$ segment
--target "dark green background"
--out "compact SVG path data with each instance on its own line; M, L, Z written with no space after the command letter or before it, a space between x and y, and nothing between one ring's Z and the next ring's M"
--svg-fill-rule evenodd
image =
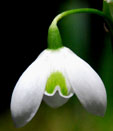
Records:
M79 102L76 96L72 97L65 105L57 109L53 109L48 107L43 101L36 115L31 122L24 127L19 129L16 129L13 124L10 113L10 101L12 92L15 85L18 79L22 73L36 58L40 52L47 48L47 34L48 28L51 22L55 16L59 13L68 9L79 8L85 7L96 8L102 10L102 0L93 0L95 1L87 0L61 0L53 1L47 0L49 1L25 2L15 2L3 3L2 16L1 22L2 20L1 28L2 26L2 37L1 42L2 46L1 50L2 54L1 65L2 65L1 72L2 80L1 78L0 97L0 131L63 131L113 131L113 56L111 43L109 33L104 32L104 26L102 18L96 15L80 14L69 16L63 19L58 23L59 27L63 41L64 45L68 47L74 51L78 55L92 66L101 77L105 85L107 93L108 100L108 104L106 113L104 117L99 117L88 113L82 106Z

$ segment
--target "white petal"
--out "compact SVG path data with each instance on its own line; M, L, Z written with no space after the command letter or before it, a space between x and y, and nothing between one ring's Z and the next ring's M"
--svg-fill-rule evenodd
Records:
M16 127L20 127L25 125L26 124L32 119L39 107L42 100L45 88L46 80L47 82L48 69L48 65L45 61L46 54L44 53L47 51L45 51L40 54L40 55L27 69L22 75L18 81L12 95L11 106L11 111L14 122L16 126Z
M66 103L69 99L70 98L73 96L73 93L71 93L67 96L62 95L62 94L59 87L56 87L53 93L51 94L47 94L49 93L45 92L43 100L47 103L50 107L55 108L59 107Z
M67 50L68 53L67 53L69 57L67 61L67 63L65 67L66 68L68 77L70 81L70 83L75 93L80 101L86 109L88 111L97 115L99 115L103 116L106 110L106 104L107 102L106 97L106 93L104 85L102 81L96 72L92 69L90 65L89 65L84 61L76 55L71 51L68 48Z

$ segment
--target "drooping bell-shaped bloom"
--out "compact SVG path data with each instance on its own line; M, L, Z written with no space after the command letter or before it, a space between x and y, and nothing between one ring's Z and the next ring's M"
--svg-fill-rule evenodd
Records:
M18 81L15 87L12 95L11 104L11 111L14 122L17 127L19 127L23 126L29 122L34 116L39 108L42 100L43 100L50 106L55 108L61 106L65 103L74 95L76 95L78 99L79 99L81 103L88 112L98 115L103 116L106 110L106 93L104 85L102 81L98 75L92 68L92 67L74 53L69 49L65 47L63 47L56 50L45 49L31 65L27 68Z

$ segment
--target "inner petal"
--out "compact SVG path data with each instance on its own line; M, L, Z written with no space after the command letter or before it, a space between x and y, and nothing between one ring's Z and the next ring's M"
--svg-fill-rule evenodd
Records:
M46 84L46 89L45 89L47 93L52 94L57 86L58 88L59 86L61 93L65 96L69 95L68 94L68 90L65 78L61 72L57 71L55 72L53 72L49 77Z

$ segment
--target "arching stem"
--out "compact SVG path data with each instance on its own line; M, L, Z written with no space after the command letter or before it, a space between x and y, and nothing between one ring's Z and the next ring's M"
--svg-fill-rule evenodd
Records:
M61 36L59 30L57 26L58 21L62 19L63 17L73 14L82 13L86 13L95 14L100 16L103 17L103 18L106 22L110 31L113 37L113 21L103 12L99 10L90 8L82 8L80 9L74 9L63 12L55 17L50 26L48 32L48 48L51 49L57 49L61 47L62 47L62 41Z

